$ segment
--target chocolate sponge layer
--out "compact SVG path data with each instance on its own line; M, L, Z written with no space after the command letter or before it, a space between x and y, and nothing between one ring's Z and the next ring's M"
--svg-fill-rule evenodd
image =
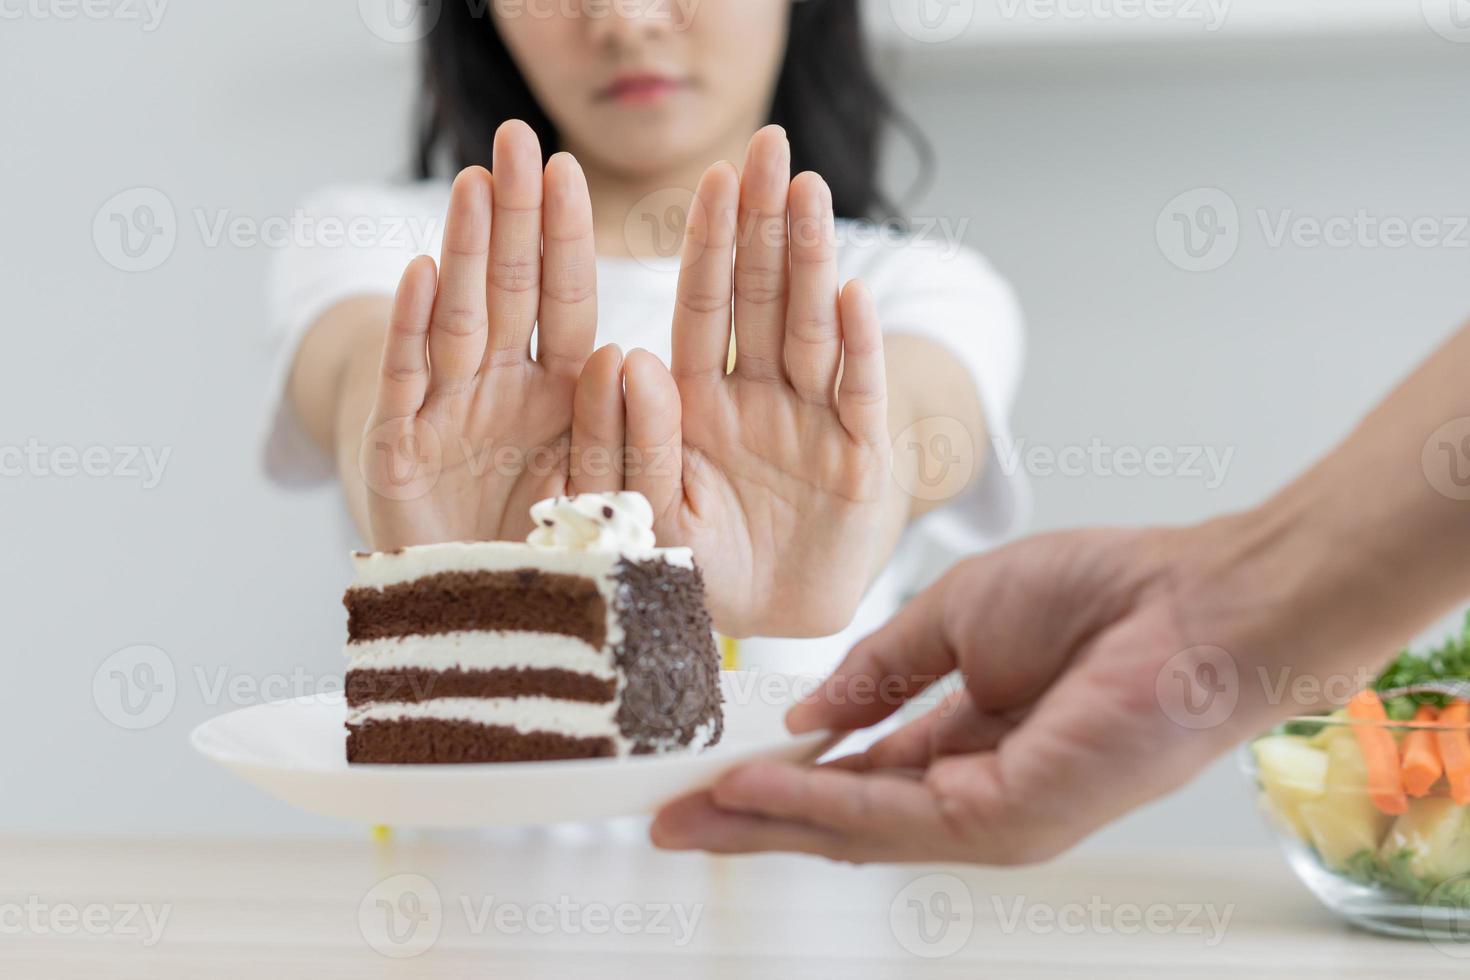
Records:
M445 764L559 760L611 756L615 751L612 740L604 738L576 738L548 732L521 733L512 728L438 719L413 719L397 721L374 721L348 726L347 755L349 763L370 764Z
M489 572L446 572L381 588L351 588L343 598L348 611L348 639L354 641L406 636L440 634L465 630L520 630L564 635L580 639L599 649L606 639L606 604L594 581L581 576L525 570Z

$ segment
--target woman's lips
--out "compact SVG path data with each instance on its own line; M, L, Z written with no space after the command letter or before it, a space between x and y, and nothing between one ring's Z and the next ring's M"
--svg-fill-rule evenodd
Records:
M619 77L599 92L599 100L610 101L625 105L645 105L659 102L688 85L687 81L669 76L653 73L631 73Z

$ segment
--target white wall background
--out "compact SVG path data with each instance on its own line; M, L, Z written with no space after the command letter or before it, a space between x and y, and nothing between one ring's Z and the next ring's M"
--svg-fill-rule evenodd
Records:
M336 676L345 572L335 495L286 496L264 485L253 455L267 366L261 284L270 249L207 244L197 218L286 216L302 195L326 181L391 177L401 171L414 78L408 50L373 37L350 2L169 5L154 29L125 18L59 20L60 3L40 0L0 22L0 282L6 351L0 358L0 446L147 447L172 454L156 488L130 477L0 476L0 604L7 625L0 695L0 830L200 833L351 832L353 828L291 812L195 758L185 741L193 725L232 706L214 688ZM1028 446L1201 446L1234 453L1223 483L1211 488L1198 478L1037 477L1036 527L1191 520L1256 501L1341 436L1354 418L1470 311L1470 231L1456 248L1270 248L1256 212L1440 219L1469 214L1470 49L1428 29L1436 2L1331 4L1237 0L1238 23L1206 36L1182 26L996 17L1013 6L982 0L968 40L916 45L884 21L898 91L939 149L939 180L913 212L968 223L968 236L1017 284L1029 314L1031 355L1014 428ZM1100 841L1238 842L1263 839L1237 778L1224 763L1185 792L1121 823ZM1171 265L1155 236L1156 219L1176 194L1203 186L1226 190L1243 216L1239 252L1219 271L1191 274ZM93 219L112 194L139 186L163 192L179 217L176 247L156 270L127 274L107 264L93 240ZM172 662L178 697L159 725L133 732L113 725L94 699L93 678L110 654L139 643L161 648Z

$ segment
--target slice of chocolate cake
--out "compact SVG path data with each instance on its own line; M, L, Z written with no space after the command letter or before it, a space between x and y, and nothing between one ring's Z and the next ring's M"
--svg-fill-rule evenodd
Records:
M651 509L641 494L588 494L544 501L532 509L537 525L528 542L447 543L355 556L356 579L343 600L348 610L347 759L357 763L465 763L582 758L697 750L718 742L722 729L719 665L699 572L688 549L654 547Z

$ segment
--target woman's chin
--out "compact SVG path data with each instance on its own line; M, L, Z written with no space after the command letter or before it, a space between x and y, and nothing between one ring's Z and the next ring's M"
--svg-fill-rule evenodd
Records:
M585 144L597 149L586 154L611 171L629 177L644 179L680 171L692 161L711 165L729 152L717 139L703 132L708 126L707 121L702 124L694 123L683 114L665 116L657 113L624 112L615 127L610 127L615 135L599 135Z

